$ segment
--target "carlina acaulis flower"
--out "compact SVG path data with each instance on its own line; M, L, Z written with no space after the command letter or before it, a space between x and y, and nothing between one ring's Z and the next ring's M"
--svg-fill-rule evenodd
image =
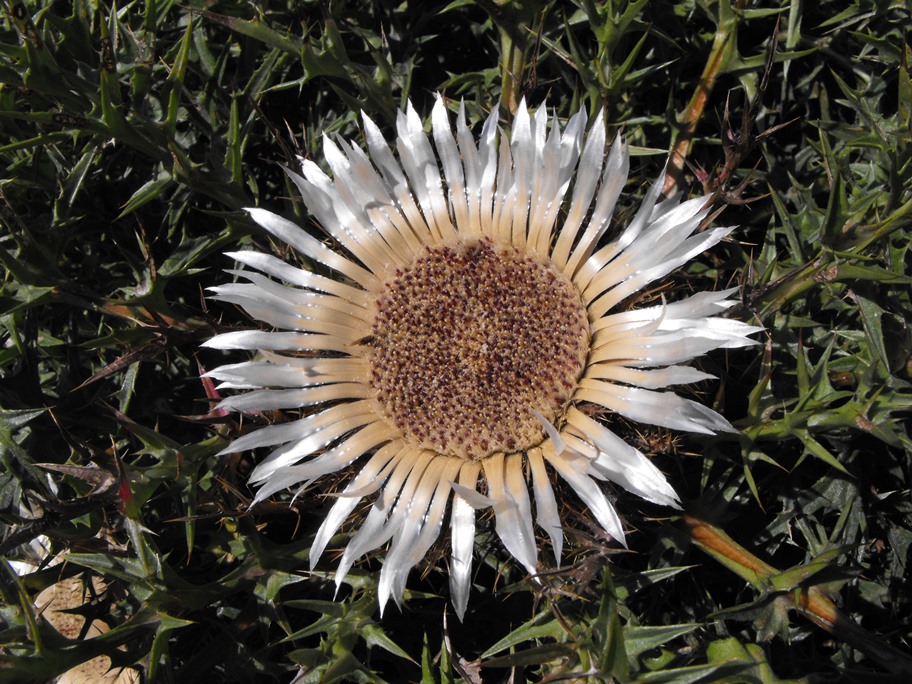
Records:
M336 499L315 538L309 560L315 566L328 543L365 496L374 503L348 543L335 576L339 585L357 558L388 544L379 580L379 605L402 598L408 572L428 551L448 520L452 547L449 568L452 601L461 618L468 603L477 509L491 507L503 546L533 575L539 567L533 520L548 536L558 565L564 539L549 468L569 484L607 534L624 545L624 528L598 481L609 480L651 502L678 507L677 495L657 467L592 415L591 407L646 424L703 434L734 429L715 411L665 389L711 377L685 364L712 349L744 347L758 328L719 316L732 305L732 290L698 293L676 302L622 310L617 305L726 237L729 227L696 232L707 213L707 198L658 201L662 179L650 188L638 212L613 242L603 241L630 168L625 144L616 139L606 157L606 131L600 115L589 129L582 109L563 128L541 106L533 116L521 103L508 136L500 131L493 112L475 142L460 105L454 132L444 100L439 97L432 115L432 144L411 104L398 117L395 155L372 120L363 116L367 152L343 140L324 137L323 147L331 178L310 160L301 160L300 173L288 170L305 204L338 248L332 248L285 218L256 207L247 211L262 228L335 277L292 266L272 255L249 250L228 254L250 270L230 271L245 281L214 287L215 297L237 305L276 331L251 330L217 335L206 347L257 351L255 360L219 367L209 373L222 387L248 390L221 402L219 408L240 411L304 409L305 418L258 429L235 440L224 453L273 447L251 476L259 501L292 486L302 491L317 479L355 464L355 475Z

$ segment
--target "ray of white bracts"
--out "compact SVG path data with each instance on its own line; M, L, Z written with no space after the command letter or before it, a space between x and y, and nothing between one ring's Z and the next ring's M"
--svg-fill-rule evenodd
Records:
M562 529L548 466L570 485L608 535L625 544L622 524L597 481L608 480L654 503L678 506L678 497L662 473L645 456L577 407L590 402L641 423L700 433L732 431L729 421L710 409L667 390L711 377L684 364L712 350L747 346L759 328L722 317L735 290L700 293L678 302L612 314L615 305L721 241L732 229L697 230L707 213L706 198L658 201L663 177L652 186L634 218L613 242L600 246L627 178L630 162L625 144L618 138L605 156L606 132L601 114L588 129L585 110L574 115L563 130L542 106L531 116L523 102L515 115L510 136L500 132L493 111L475 141L460 105L454 130L442 97L433 109L430 139L411 104L397 119L397 158L372 120L363 116L367 153L343 140L324 138L324 155L333 177L305 159L297 171L287 170L311 213L348 255L333 250L291 222L261 208L247 210L260 227L310 260L335 271L341 279L325 277L258 252L236 252L228 255L251 270L230 272L246 281L211 288L216 298L235 304L277 332L243 331L218 335L204 345L215 349L259 351L257 360L221 366L207 373L225 388L251 390L224 400L218 407L238 411L314 407L304 419L262 428L235 440L223 453L274 447L250 477L259 487L255 502L289 487L303 488L319 478L358 462L359 471L334 502L315 538L310 557L312 567L363 497L375 497L365 520L347 544L335 576L339 585L356 559L389 543L379 585L381 610L390 597L400 602L408 574L438 538L449 508L451 600L461 618L470 593L476 509L492 507L496 531L508 551L533 575L539 564L532 517L548 536L558 565L562 550ZM477 464L437 454L408 444L383 418L368 383L369 361L357 343L371 331L371 304L396 269L408 265L429 246L485 237L546 258L573 282L587 307L592 335L588 362L559 430L545 421L548 439L523 454L496 454Z

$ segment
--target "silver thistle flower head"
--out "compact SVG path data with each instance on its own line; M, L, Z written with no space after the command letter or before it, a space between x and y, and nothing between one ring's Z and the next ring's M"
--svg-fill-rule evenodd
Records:
M662 183L654 184L637 213L614 241L602 244L629 170L627 146L617 139L606 156L606 132L601 116L588 128L584 110L571 117L563 131L542 106L533 116L521 103L509 135L500 132L493 112L475 142L460 106L454 132L444 101L439 97L432 114L432 144L411 104L397 119L398 160L371 119L363 118L368 153L344 141L323 138L324 153L332 178L304 159L299 173L288 171L307 207L339 248L333 249L286 219L260 208L247 210L262 229L338 275L331 278L252 250L228 255L248 268L236 274L246 281L214 287L215 297L235 304L277 331L249 330L218 335L205 344L214 349L258 351L256 360L218 367L209 373L222 387L246 390L221 402L221 409L244 411L308 408L303 419L258 429L235 440L225 454L270 446L273 450L250 475L259 501L292 486L300 491L322 477L357 463L356 473L333 505L314 539L310 562L316 564L328 543L364 497L372 497L373 506L347 545L335 576L338 585L358 558L388 543L379 583L380 606L402 597L408 573L430 549L448 519L451 543L449 570L452 601L461 618L468 603L477 509L492 507L496 531L508 551L533 575L539 566L534 524L548 535L557 564L562 553L562 528L549 468L569 484L607 534L624 544L623 526L598 482L609 480L651 502L678 507L678 497L656 465L592 415L591 406L644 424L701 433L733 430L715 411L666 389L710 377L685 363L713 349L746 346L757 328L718 316L733 304L730 291L698 293L680 301L628 310L617 305L726 237L729 227L696 232L707 213L707 197L657 202Z

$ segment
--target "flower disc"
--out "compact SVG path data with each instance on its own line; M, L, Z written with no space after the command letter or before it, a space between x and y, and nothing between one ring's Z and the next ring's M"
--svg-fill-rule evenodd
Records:
M544 439L544 430L536 412L552 423L567 403L585 364L589 336L587 316L579 295L571 283L551 266L510 246L496 247L490 239L429 249L409 267L400 270L380 298L373 326L371 382L388 418L412 441L436 452L474 461L499 451L511 453L537 445Z

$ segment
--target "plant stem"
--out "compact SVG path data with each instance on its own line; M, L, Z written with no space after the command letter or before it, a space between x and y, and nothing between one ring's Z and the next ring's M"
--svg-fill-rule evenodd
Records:
M517 45L512 36L508 31L501 29L501 79L502 83L501 106L501 114L508 118L514 114L518 105L518 94L521 89L517 79L521 79L524 66L524 53L521 47Z
M888 671L912 680L912 657L888 645L841 613L833 601L816 586L799 586L789 593L784 594L798 613L818 626L866 655ZM758 558L736 542L722 530L691 514L685 513L681 519L681 527L702 550L761 591L771 591L774 586L773 578L781 572Z
M728 62L734 51L739 14L733 10L730 0L719 0L719 16L713 44L699 82L685 110L679 117L681 127L669 156L669 163L662 193L667 196L680 188L683 180L683 170L693 136L718 77ZM740 10L745 3L739 0L736 7Z

